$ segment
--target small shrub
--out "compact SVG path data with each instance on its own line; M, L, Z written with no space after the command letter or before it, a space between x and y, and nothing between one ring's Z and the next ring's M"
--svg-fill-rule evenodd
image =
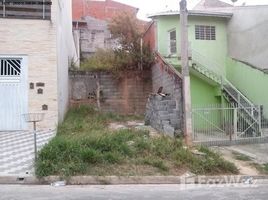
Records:
M152 166L159 169L163 171L167 171L170 169L164 164L163 160L158 159L150 157L148 158L146 158L142 160L142 163L148 165Z
M193 172L197 174L211 174L228 173L237 174L240 172L239 171L234 164L230 162L223 159L219 154L212 151L205 147L200 147L199 151L204 153L206 154L202 159L195 157L193 159L193 165L191 166L190 167Z
M116 152L107 152L103 154L103 159L104 163L114 164L119 163L122 161L122 157L120 153Z
M89 148L85 149L82 149L81 153L81 157L84 162L90 163L95 164L93 163L98 163L100 158L101 158L101 156L99 152L93 149Z
M116 58L114 51L112 50L98 49L93 56L87 59L82 62L80 67L82 70L97 71L112 71L116 70L117 67Z
M268 163L264 164L262 164L252 163L252 165L262 174L266 174L264 175L268 174Z
M235 152L232 152L232 154L233 154L235 159L237 160L246 161L251 161L251 158L249 156Z

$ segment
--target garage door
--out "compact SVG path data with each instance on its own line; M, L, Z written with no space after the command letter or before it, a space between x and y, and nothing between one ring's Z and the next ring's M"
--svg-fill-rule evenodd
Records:
M28 112L28 99L27 76L27 61L26 57L2 56L0 56L0 131L23 130L27 129L27 124L23 118L23 114Z

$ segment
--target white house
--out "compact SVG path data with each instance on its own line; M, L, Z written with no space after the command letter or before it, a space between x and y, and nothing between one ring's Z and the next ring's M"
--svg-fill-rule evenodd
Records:
M11 2L0 0L0 96L0 131L13 130L28 130L32 128L24 119L23 114L28 113L45 113L44 120L38 124L38 129L54 129L63 118L68 106L68 68L76 58L76 56L72 33L72 7L71 0L20 0Z

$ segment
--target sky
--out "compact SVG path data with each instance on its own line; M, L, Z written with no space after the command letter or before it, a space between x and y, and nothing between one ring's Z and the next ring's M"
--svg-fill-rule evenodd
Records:
M125 4L126 4L134 6L138 8L139 8L138 18L145 20L147 19L146 16L153 13L168 10L179 10L179 1L181 0L114 0ZM268 0L239 0L234 4L238 6L244 4L242 3L246 3L246 5L268 5ZM188 4L188 9L190 9L200 1L201 0L187 0ZM232 0L221 0L221 1L232 4Z

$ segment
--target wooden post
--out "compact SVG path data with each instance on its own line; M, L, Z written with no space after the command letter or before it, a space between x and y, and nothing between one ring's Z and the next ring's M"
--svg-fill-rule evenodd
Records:
M96 92L97 106L99 110L101 109L100 100L100 74L99 73L95 76L98 76L95 78L97 78L96 83L97 89L96 87Z
M188 46L188 17L187 4L186 0L181 0L180 5L180 20L181 40L181 62L182 66L183 84L183 107L184 113L183 117L184 123L184 134L186 145L191 146L192 146L192 128L191 107L191 103L190 82L189 67Z

